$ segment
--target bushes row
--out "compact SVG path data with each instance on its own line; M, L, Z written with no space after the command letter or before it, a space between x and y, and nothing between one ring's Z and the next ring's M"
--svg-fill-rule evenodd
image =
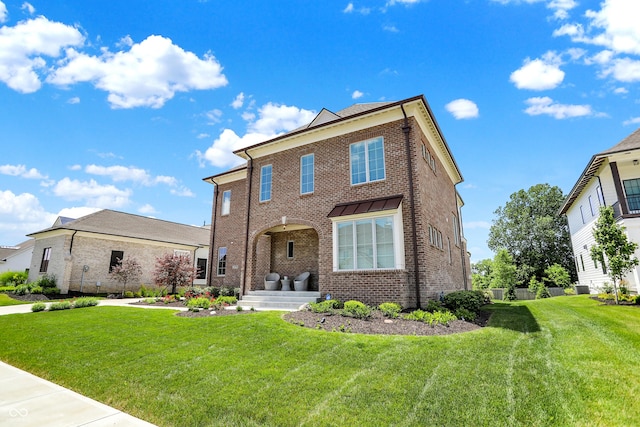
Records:
M13 291L16 295L39 294L52 295L61 293L57 286L55 276L51 275L42 275L37 281L30 283L23 283L16 286Z
M53 311L64 310L74 308L81 308L95 306L99 305L99 299L92 297L84 297L74 300L73 302L69 301L60 301L49 304L49 311ZM33 304L31 308L32 312L38 312L46 310L46 304L41 302Z

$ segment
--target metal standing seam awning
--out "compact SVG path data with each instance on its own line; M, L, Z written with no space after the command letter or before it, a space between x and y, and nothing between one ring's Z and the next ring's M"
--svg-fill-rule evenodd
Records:
M388 210L393 210L398 208L403 198L403 195L395 195L390 197L344 203L337 204L328 215L329 218L351 215L362 214Z

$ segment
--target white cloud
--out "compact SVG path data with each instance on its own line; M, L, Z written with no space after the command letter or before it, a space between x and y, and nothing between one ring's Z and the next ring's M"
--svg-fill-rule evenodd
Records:
M388 32L397 33L399 32L399 30L395 25L391 24L387 24L382 26L383 30Z
M202 166L205 161L216 167L230 167L243 163L242 159L232 153L233 151L268 140L280 134L297 128L312 121L316 114L312 111L301 109L297 107L269 103L262 106L258 111L258 119L252 114L243 116L248 122L247 131L243 136L239 136L236 132L230 129L224 129L209 148L203 153L198 150L196 153Z
M159 213L155 209L152 205L148 204L145 204L138 209L138 212L146 215Z
M491 225L493 225L489 222L487 221L471 221L469 222L465 222L463 223L464 229L490 229Z
M56 215L59 216L76 219L92 214L101 210L101 208L89 207L73 207L69 208L64 208Z
M195 197L195 194L188 188L184 186L180 186L182 187L175 189L171 189L170 192L173 196L174 195L182 197Z
M354 7L353 3L348 3L348 4L343 11L343 13L352 13L354 11Z
M212 125L215 124L220 123L223 113L221 110L217 109L213 109L205 113L205 117L207 118L208 122L208 124Z
M613 93L618 94L624 95L629 93L629 92L626 88L622 87L618 87L613 90Z
M512 4L519 4L523 3L530 4L546 2L546 7L554 12L553 17L560 20L565 19L569 17L568 11L576 7L579 4L574 0L491 0L491 1L505 5Z
M132 193L130 189L121 190L112 185L100 185L94 180L84 181L72 180L66 177L57 182L53 189L53 193L57 196L70 201L84 200L89 207L108 208L117 208L125 206L129 203L129 198Z
M622 82L635 82L640 81L640 60L633 60L629 58L620 58L612 60L610 64L604 68L601 74L604 77L611 76L616 80Z
M19 240L23 241L26 234L41 230L50 227L54 222L57 216L54 214L46 212L36 197L30 193L14 194L11 190L0 191L0 232L3 236L12 235L16 239L15 244ZM4 244L13 242L2 242Z
M50 21L43 16L20 22L12 27L6 26L0 27L0 80L16 91L23 93L31 93L40 89L42 83L37 72L46 70L46 62L43 56L52 57L59 57L63 48L74 46L81 46L84 42L84 37L76 28L60 23Z
M364 94L364 93L358 90L355 90L352 94L351 96L353 100L361 98Z
M0 23L3 23L7 21L8 17L8 12L6 6L3 2L0 1Z
M537 115L548 115L553 117L556 119L563 119L575 117L590 116L595 114L590 105L576 105L560 104L547 97L534 97L526 100L525 103L530 106L524 110L526 114L534 116Z
M133 44L128 51L111 52L105 48L100 56L92 56L79 52L72 48L67 49L65 59L59 62L59 67L46 79L49 83L65 86L81 82L92 82L96 87L109 93L107 98L113 108L131 108L143 106L154 108L160 108L178 92L218 88L227 84L227 79L222 73L222 67L211 53L207 53L202 60L191 52L184 51L181 47L174 45L170 39L153 34L138 44Z
M466 99L458 99L448 103L445 107L447 111L453 115L457 119L466 119L477 118L479 115L479 110L477 106L473 101Z
M154 177L146 170L134 167L129 167L117 165L108 167L92 164L85 167L85 173L101 176L108 176L115 182L120 182L131 181L146 186L150 186L158 184L165 184L174 187L178 184L178 180L174 177L161 175Z
M78 164L74 164L76 165L69 166L68 169L73 171L77 171L82 170L82 166Z
M195 137L198 139L202 139L209 138L210 136L210 134L206 133L200 133Z
M0 174L12 176L16 176L29 179L46 179L47 177L39 172L36 168L27 169L25 165L13 165L7 164L5 165L0 165Z
M240 92L232 102L231 104L232 108L237 109L242 108L242 107L244 103L245 96L243 92Z
M631 118L623 122L623 125L628 126L626 125L635 124L640 124L640 117L633 117L635 118Z
M21 7L21 10L26 11L31 15L33 15L34 14L36 10L34 6L27 2L24 2Z
M67 103L72 104L76 104L80 103L80 98L76 96L77 97L73 97L68 100Z
M543 57L534 60L526 59L523 66L511 74L510 79L518 89L543 90L554 89L563 81L565 73L559 68L562 63L560 56L553 51L549 51Z

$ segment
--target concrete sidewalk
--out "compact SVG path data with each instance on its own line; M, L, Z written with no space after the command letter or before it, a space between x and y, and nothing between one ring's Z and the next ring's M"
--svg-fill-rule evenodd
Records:
M152 426L154 425L115 409L4 363L0 361L0 426L31 427L49 426L47 427L62 426L68 427L79 426L97 427L108 426Z
M119 306L150 309L169 309L183 311L188 311L187 307L163 306L159 306L131 305L131 303L142 301L145 300L142 298L127 298L123 299L100 299L98 306ZM22 304L18 305L0 307L0 315L31 313L31 308L32 304ZM43 301L47 306L51 303L56 301Z

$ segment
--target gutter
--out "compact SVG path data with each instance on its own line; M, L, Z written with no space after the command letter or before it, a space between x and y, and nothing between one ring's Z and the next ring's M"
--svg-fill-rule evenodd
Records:
M245 239L244 246L244 258L243 271L240 295L242 296L245 294L246 284L246 278L248 258L249 229L250 219L251 198L252 188L253 160L253 159L248 153L246 148L243 153L249 158L247 167L248 171L247 176L248 180L247 199L246 212Z
M215 245L214 246L216 229L217 219L217 207L218 203L219 187L217 183L213 180L212 176L209 180L214 186L214 197L213 214L211 236L210 242L209 257L210 262L207 268L207 282L208 286L212 286L213 272L214 259L214 255Z
M410 208L412 232L413 257L414 269L414 277L416 297L417 308L421 308L420 278L418 260L418 253L417 230L415 209L414 190L413 169L411 153L410 138L411 127L408 122L408 118L402 103L400 107L404 116L404 125L402 126L402 130L405 136L405 145L407 158Z

